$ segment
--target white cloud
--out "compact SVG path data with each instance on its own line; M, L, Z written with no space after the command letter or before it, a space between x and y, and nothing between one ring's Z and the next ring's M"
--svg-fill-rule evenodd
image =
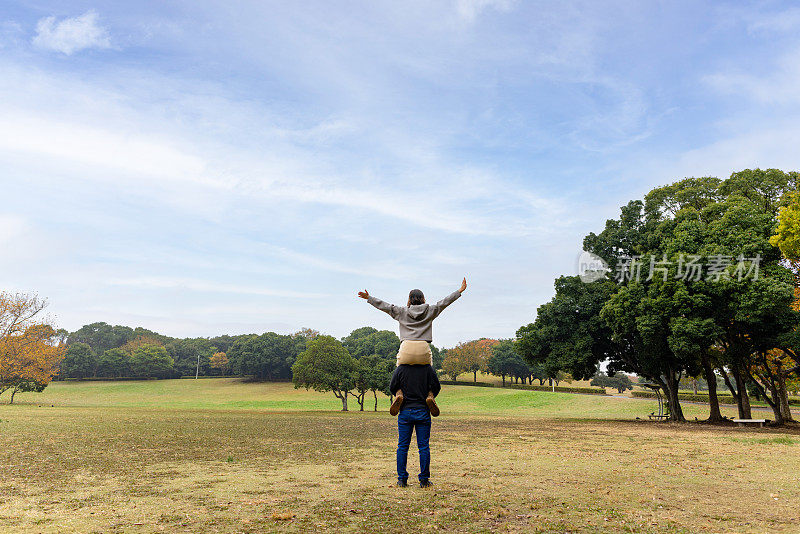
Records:
M194 292L217 293L226 293L275 297L313 299L323 298L330 295L322 293L301 292L284 290L276 290L260 286L256 284L248 285L241 285L218 283L205 280L189 278L159 277L154 276L152 277L123 278L109 279L105 283L112 286L129 286L144 289L186 289Z
M462 19L468 22L473 22L486 8L491 8L501 12L509 11L514 4L514 0L456 0L456 8L459 15Z
M421 153L413 148L420 143L400 134L372 140L370 125L341 118L312 122L304 128L279 126L267 110L224 98L213 86L187 86L168 79L151 77L162 93L157 103L137 98L135 80L143 77L138 73L127 73L118 83L128 91L127 95L111 85L102 88L73 79L34 70L6 68L7 78L0 81L0 151L26 155L39 163L57 168L59 174L79 175L81 180L96 180L117 185L134 184L138 192L153 191L155 200L211 215L225 202L249 201L316 204L408 222L416 227L477 236L527 236L551 224L554 216L566 213L559 203L507 182L494 172L445 161L434 149ZM393 161L396 173L389 177L372 176L368 168L354 171L350 161L340 162L339 146L327 146L329 136L353 135L355 123L361 128L357 134ZM224 124L233 132L246 131L256 121L260 126L244 144L235 134L206 133L206 124Z
M67 55L89 48L110 48L111 44L108 30L99 25L99 17L96 12L91 10L79 16L58 21L55 17L47 17L39 20L36 29L37 33L33 40L33 44L41 48L61 52Z
M169 145L169 141L132 133L119 133L107 128L96 128L72 122L62 122L50 118L6 110L0 118L0 150L29 153L46 158L55 158L92 166L105 170L115 170L131 175L190 180L195 181L202 177L204 162L197 156Z

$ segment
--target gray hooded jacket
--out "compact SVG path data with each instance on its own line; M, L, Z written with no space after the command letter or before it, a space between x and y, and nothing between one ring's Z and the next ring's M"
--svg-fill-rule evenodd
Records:
M432 342L432 322L445 308L461 296L461 291L456 291L433 305L425 304L412 305L408 307L402 307L387 303L371 295L367 299L369 303L378 309L385 312L399 322L400 340L422 340Z

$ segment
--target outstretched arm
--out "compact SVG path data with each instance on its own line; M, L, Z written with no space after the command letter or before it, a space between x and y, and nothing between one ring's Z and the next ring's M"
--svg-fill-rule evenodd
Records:
M368 291L366 290L358 292L358 296L367 300L372 305L378 309L390 315L392 318L397 319L400 312L401 308L392 304L387 303L373 296L369 295Z
M434 309L434 317L438 316L445 308L460 297L462 293L466 290L467 286L466 278L464 278L459 289L455 291L438 302L431 307Z

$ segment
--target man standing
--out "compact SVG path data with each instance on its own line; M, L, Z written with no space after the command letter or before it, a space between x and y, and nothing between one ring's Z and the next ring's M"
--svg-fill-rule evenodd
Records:
M393 395L402 389L404 399L398 415L398 437L397 462L398 486L406 487L409 474L406 469L407 459L412 433L415 431L420 459L420 471L419 478L420 486L424 488L430 486L430 453L429 442L431 426L431 415L426 399L430 392L435 397L440 391L441 387L437 376L431 365L408 365L404 364L398 366L393 373L390 385L390 390Z

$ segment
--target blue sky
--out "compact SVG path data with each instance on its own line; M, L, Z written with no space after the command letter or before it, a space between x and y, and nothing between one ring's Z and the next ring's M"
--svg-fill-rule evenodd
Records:
M584 234L599 230L630 199L685 176L726 176L745 167L800 169L800 6L792 2L527 2L507 0L459 0L411 2L0 2L0 289L34 291L48 298L57 323L71 330L91 321L143 326L177 337L268 331L292 332L306 325L340 337L362 325L394 329L391 320L354 296L360 288L399 304L417 286L433 301L456 289L462 276L469 278L469 291L437 321L434 342L442 347L478 337L511 337L553 293L553 279L560 274L574 274Z

